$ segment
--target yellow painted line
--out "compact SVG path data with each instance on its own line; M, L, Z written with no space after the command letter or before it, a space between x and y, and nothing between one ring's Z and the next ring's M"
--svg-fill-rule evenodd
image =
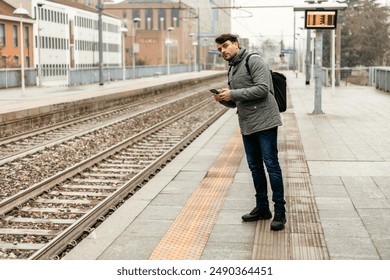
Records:
M177 260L200 259L202 253L216 221L244 154L241 134L237 130L212 165L207 174L180 212L168 231L163 237L151 255L149 259L154 260Z

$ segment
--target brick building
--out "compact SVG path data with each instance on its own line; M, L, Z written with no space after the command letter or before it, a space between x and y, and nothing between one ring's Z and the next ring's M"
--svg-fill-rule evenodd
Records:
M0 0L0 68L18 68L21 64L21 57L20 26L20 16L12 14L18 7L13 6L2 0ZM32 20L30 16L26 15L22 16L24 37L24 54L23 56L25 68L33 67L34 63L33 46L33 26L34 20Z
M167 63L167 43L169 43L170 64L186 64L193 65L197 62L209 68L215 64L216 55L209 52L209 50L215 49L214 39L217 34L230 32L231 26L230 14L221 9L211 9L218 6L229 6L231 1L225 0L218 0L212 1L208 0L190 1L126 0L119 3L109 3L105 2L104 11L114 15L122 20L122 25L128 30L125 34L126 65L132 65L132 49L133 43L135 44L136 58L136 64L163 65Z

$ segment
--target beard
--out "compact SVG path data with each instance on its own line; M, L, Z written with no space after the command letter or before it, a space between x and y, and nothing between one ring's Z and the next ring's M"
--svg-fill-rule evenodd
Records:
M230 61L235 57L230 54L227 54L222 57L227 61Z

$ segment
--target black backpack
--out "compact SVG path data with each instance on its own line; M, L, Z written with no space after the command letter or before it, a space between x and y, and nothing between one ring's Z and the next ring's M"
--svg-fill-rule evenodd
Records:
M287 80L285 76L281 73L270 70L271 73L274 90L273 94L275 98L278 105L279 111L280 112L285 112L287 108ZM245 65L248 72L251 75L250 69L248 65L249 58L253 55L259 55L256 53L252 53L246 56L246 63Z

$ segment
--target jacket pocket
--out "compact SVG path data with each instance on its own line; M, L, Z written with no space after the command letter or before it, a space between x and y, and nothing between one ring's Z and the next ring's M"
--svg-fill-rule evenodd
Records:
M264 111L265 107L266 109L267 104L266 102L262 102L258 100L254 100L256 101L249 101L241 102L240 106L238 109L238 114L242 116L240 117L244 120L254 120L258 118L257 114L258 115L261 115Z

